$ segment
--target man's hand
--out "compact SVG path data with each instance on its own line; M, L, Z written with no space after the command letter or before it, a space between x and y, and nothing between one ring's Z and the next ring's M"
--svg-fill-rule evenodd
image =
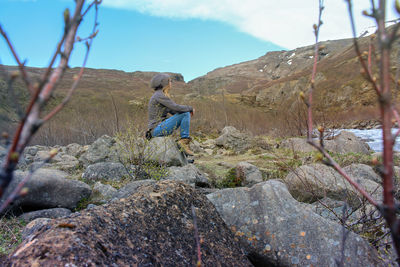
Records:
M194 109L190 112L191 116L192 117L195 113L195 108L192 108Z

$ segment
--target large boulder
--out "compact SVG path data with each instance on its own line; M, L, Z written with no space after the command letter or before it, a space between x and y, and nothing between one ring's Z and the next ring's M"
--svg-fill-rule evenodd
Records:
M269 181L257 184L251 188L238 188L221 190L207 196L217 209L224 220L243 244L249 245L249 257L256 266L337 266L335 260L342 260L342 249L344 245L344 258L345 266L384 266L379 262L377 253L373 247L365 240L352 232L348 233L345 243L343 243L343 228L340 224L327 220L316 214L310 209L306 208L292 197L284 184L276 180Z
M382 182L382 178L377 174L375 172L372 167L364 164L351 164L351 165L344 167L344 171L349 175L355 179L355 180L366 179L373 181L379 184L383 183Z
M219 136L215 141L216 146L221 146L227 149L231 149L238 152L243 152L250 148L251 144L251 141L247 134L242 133L232 126L226 126L222 131L221 136Z
M98 139L91 145L89 147L86 152L83 153L79 158L80 163L85 167L95 163L102 162L118 162L118 154L116 146L116 142L114 138L109 136L105 135Z
M162 165L171 166L183 166L188 164L186 157L182 151L181 152L176 143L172 137L156 137L152 138L145 148L144 153L146 160L156 162Z
M90 186L80 181L67 179L68 174L59 170L45 169L39 169L34 174L30 180L25 185L28 189L28 194L15 200L9 209L35 210L53 208L61 208L74 209L80 201L90 196L91 192ZM13 179L2 198L0 199L0 203L3 203L6 199L17 186L28 174L28 172L16 171Z
M128 198L113 202L105 206L99 206L72 215L67 218L53 220L42 225L39 231L22 242L8 258L5 266L159 266L197 266L197 250L196 237L200 238L201 266L252 266L239 247L232 234L213 206L206 197L197 193L191 186L171 181L163 181L156 184L144 187L139 191ZM195 220L193 214L192 209L195 213Z
M130 176L129 171L124 165L120 163L108 162L100 162L88 166L82 176L83 179L96 181L101 180L103 180L118 181L122 179Z
M285 182L288 186L290 192L295 199L302 202L313 202L319 199L326 197L336 200L345 200L352 208L358 208L362 201L362 200L358 192L334 169L323 164L311 164L309 165L304 165L289 173L285 179ZM365 190L374 196L378 200L382 199L382 187L374 181L358 177L356 180Z
M363 141L353 133L346 131L342 131L332 140L327 140L325 143L325 148L329 151L343 154L352 152L353 153L369 154L370 152L370 148L368 144Z
M193 186L206 187L210 187L210 183L207 178L196 166L192 164L189 164L183 167L175 167L175 166L167 168L168 175L164 178L163 179L179 181L189 184Z
M305 138L293 137L294 138L289 138L282 141L280 145L280 147L288 149L293 151L304 152L309 152L316 151L316 149L309 144L308 144L306 139Z
M347 131L342 131L332 139L324 140L324 145L325 149L331 152L343 154L350 153L370 154L370 149L367 143L366 143L352 133ZM318 151L308 143L305 138L300 138L296 137L294 138L290 138L285 140L281 143L281 147L295 151L304 152Z

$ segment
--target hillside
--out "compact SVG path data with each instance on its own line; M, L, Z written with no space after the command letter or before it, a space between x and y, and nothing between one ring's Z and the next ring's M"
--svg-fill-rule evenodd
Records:
M310 85L310 79L314 57L314 46L308 46L289 51L270 52L258 59L217 69L189 82L190 87L201 95L219 94L223 91L234 96L239 103L253 107L261 107L265 113L277 114L283 112L296 113L301 112L303 104L299 102L298 96L301 91L307 92ZM332 117L338 120L338 114L349 119L354 118L369 119L375 116L376 95L370 84L360 75L360 65L355 53L352 39L325 41L320 43L318 70L316 81L316 88L314 101L315 109L325 120L332 121ZM360 38L360 44L362 51L366 51L370 42L370 37ZM393 66L395 66L399 45L395 44L392 52ZM394 74L396 67L392 68ZM374 65L376 69L377 61Z
M45 138L49 144L68 138L62 142L73 142L86 143L92 141L100 135L106 133L110 134L118 131L117 118L119 123L132 117L139 111L147 110L147 101L153 92L148 85L155 72L135 72L131 73L115 70L93 69L85 69L82 79L70 102L63 111L59 114L45 127L39 132ZM0 75L0 131L11 131L18 121L15 103L11 94L6 92L8 87L4 79L4 75ZM79 72L79 68L68 69L56 90L52 100L47 108L49 110L61 101L68 91L73 81L73 76ZM18 98L18 102L24 109L29 97L22 80L17 79L13 86L13 91ZM185 94L187 86L183 80L183 75L170 73L173 78L175 94ZM37 80L44 73L44 69L28 67L27 72L33 81ZM2 66L9 74L17 69L13 66ZM81 137L74 139L74 135Z
M269 134L277 136L304 135L306 126L305 106L298 96L301 91L307 92L310 85L310 78L314 57L314 46L307 46L288 51L280 51L270 52L257 59L216 69L186 84L181 74L171 73L173 80L172 98L178 103L183 103L195 106L197 114L193 120L193 130L200 134L214 134L227 125L232 125L251 134ZM130 126L141 132L146 128L148 100L152 93L149 83L155 72L129 72L101 69L86 69L78 89L67 107L41 130L35 142L50 145L75 142L85 144L92 142L101 135L106 134L112 135ZM316 123L340 127L356 120L368 120L377 118L376 96L370 85L360 74L360 67L351 39L322 42L319 54L318 70L314 100L314 113ZM0 131L11 131L18 120L14 98L7 91L8 86L4 80L4 75L0 75ZM60 102L70 87L78 68L68 70L56 91L48 109ZM23 107L29 97L21 80L17 80L13 86L14 93ZM45 70L39 68L27 68L31 80L37 80ZM360 38L360 46L363 51L368 49L370 37ZM399 42L393 46L393 64L398 57ZM0 70L5 70L11 74L17 67L3 66ZM392 67L394 75L397 67ZM373 61L380 55L375 55Z

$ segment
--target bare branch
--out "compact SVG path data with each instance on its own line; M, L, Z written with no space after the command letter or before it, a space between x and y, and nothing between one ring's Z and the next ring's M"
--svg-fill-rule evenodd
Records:
M322 25L321 18L323 9L323 1L319 0L319 10L318 25L314 24L314 26L316 41L314 55L314 61L312 74L311 81L311 86L309 92L309 97L307 105L308 107L308 123L307 142L314 147L328 160L326 163L334 168L363 196L372 204L375 206L378 206L377 202L357 183L337 164L329 154L323 147L323 141L321 141L323 137L323 128L319 129L320 135L320 141L320 145L316 144L312 138L313 123L312 112L312 95L315 88L315 78L317 70L318 46L318 38L320 26ZM349 0L350 9L351 11L351 4Z
M83 75L84 70L86 66L91 46L92 46L93 39L94 39L98 32L97 28L98 24L97 20L98 18L98 11L97 6L96 4L94 26L92 32L90 36L86 38L88 41L86 47L86 51L83 63L81 68L77 76L74 77L74 81L67 95L60 104L51 111L48 115L43 118L43 122L47 121L57 114L69 101L73 93L76 89ZM86 11L88 11L95 3L94 1L88 8Z
M22 75L22 78L25 83L31 94L33 94L34 91L33 86L30 80L26 71L24 62L21 62L15 50L6 33L2 28L1 24L0 27L0 35L2 35L6 42L18 65L20 71Z
M317 69L317 65L319 54L318 40L319 34L319 30L322 24L322 19L321 21L322 13L324 8L323 4L323 0L319 0L319 9L318 24L314 24L315 43L314 56L314 61L311 80L311 85L309 91L309 96L307 105L308 107L308 125L307 138L308 140L312 140L312 131L313 127L312 116L312 103L313 97L312 97L315 86L315 78Z
M197 246L197 262L196 266L199 267L201 267L201 253L200 242L198 230L197 223L196 215L195 210L195 208L192 204L191 209L192 209L193 221L195 233L196 242Z
M23 194L21 194L21 190L23 189L25 185L32 177L36 170L37 170L42 167L47 163L49 163L52 158L57 154L57 153L56 149L55 151L51 151L49 157L34 169L31 169L28 174L18 185L5 201L3 203L0 207L0 214L14 201Z
M75 10L73 15L70 19L69 12L64 12L65 28L65 32L57 46L56 52L53 55L50 63L40 82L32 86L27 78L23 78L30 89L32 95L24 116L21 121L15 133L2 168L0 171L0 198L13 177L13 172L24 149L40 126L46 121L55 115L69 100L73 92L77 87L79 80L82 75L84 67L86 64L88 55L91 45L93 39L97 33L96 29L97 25L97 7L101 1L95 0L89 5L84 14L94 6L96 7L95 21L92 34L87 42L87 50L82 68L76 80L74 82L67 96L62 103L46 116L44 121L40 119L40 113L54 91L57 85L63 76L68 66L69 58L75 42L77 30L83 18L81 14L85 0L76 0ZM12 45L4 31L0 27L0 33L3 35L19 65L22 76L27 77L24 65L19 60L14 50ZM53 70L52 67L58 55L61 55L60 61L57 68Z
M380 93L380 89L374 78L367 65L364 59L363 59L357 39L353 11L351 0L347 0L348 6L348 10L350 18L351 25L353 36L353 42L357 56L362 66L362 68L365 72L367 76L367 80L370 81L374 89L378 95L379 97ZM377 13L374 10L376 9L375 8L373 4L373 13Z

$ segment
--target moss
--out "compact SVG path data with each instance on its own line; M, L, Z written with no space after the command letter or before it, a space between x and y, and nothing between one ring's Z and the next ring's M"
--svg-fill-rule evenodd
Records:
M358 153L357 153L337 154L331 153L331 155L336 162L341 166L344 167L352 164L355 163L370 165L372 160L372 156Z
M236 168L231 168L228 172L224 179L218 181L217 186L219 188L232 188L242 186L242 182L243 182L241 178L237 176L236 172Z
M2 217L0 220L0 257L5 256L12 252L22 241L21 235L23 228L27 225L24 221L15 217L6 218Z

